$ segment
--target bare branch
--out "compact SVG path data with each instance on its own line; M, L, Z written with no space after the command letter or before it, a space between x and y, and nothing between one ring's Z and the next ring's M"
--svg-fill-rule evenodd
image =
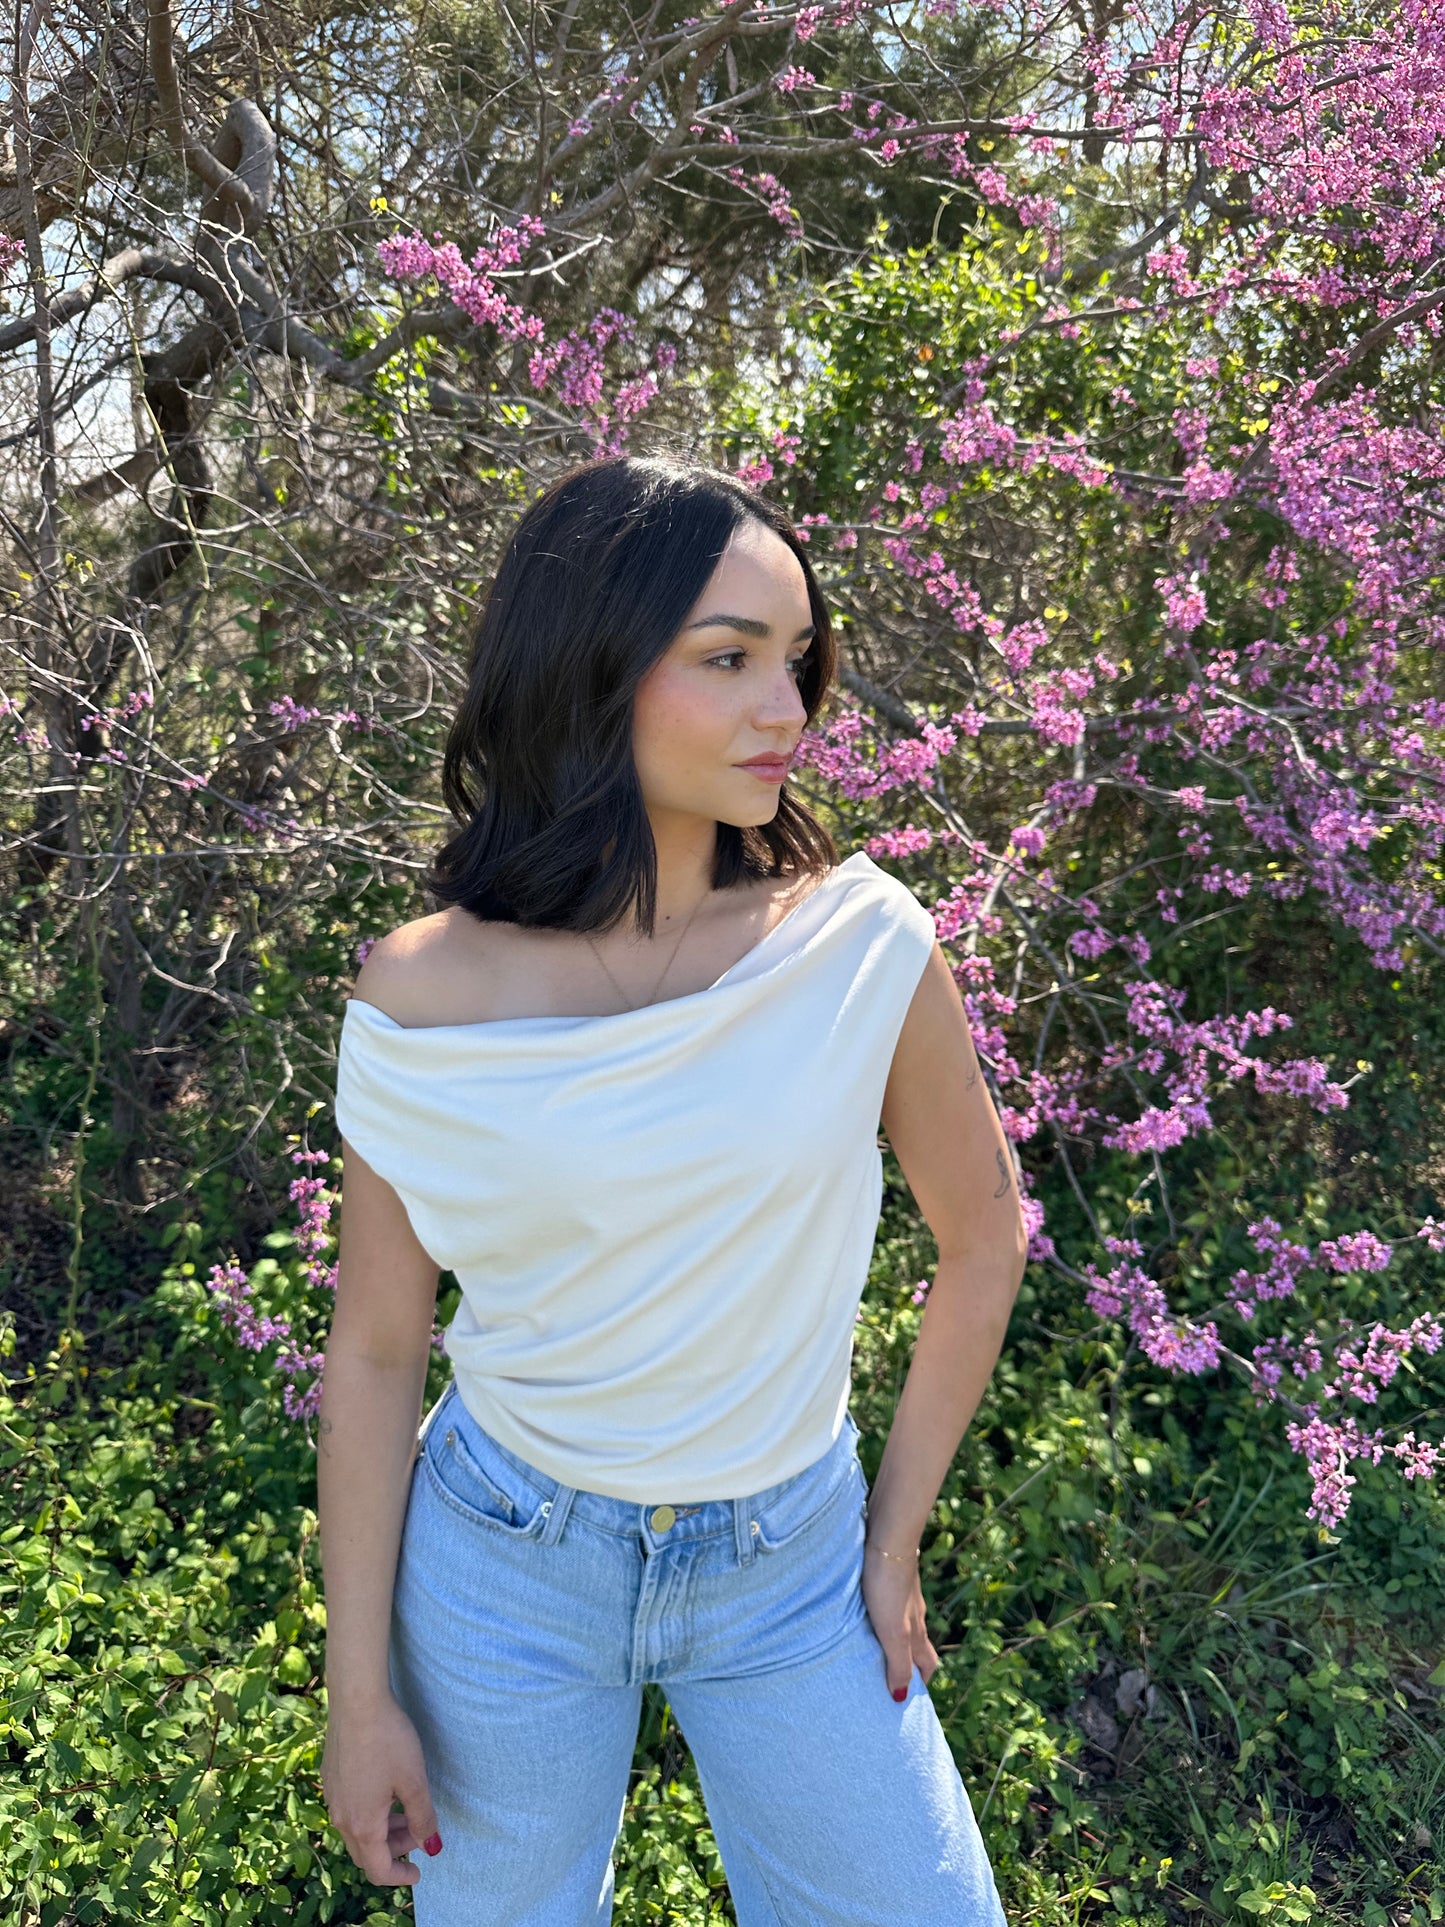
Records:
M249 101L233 101L218 136L215 154L189 131L175 59L175 38L168 0L146 0L149 48L162 124L171 145L212 191L202 211L202 222L234 209L245 232L254 232L263 219L269 203L275 148L274 134L258 111Z
M132 247L111 256L91 279L53 297L49 310L52 329L86 315L97 303L115 294L126 282L139 276L164 282L190 290L210 300L220 291L212 274L177 259L159 249ZM25 344L36 337L36 316L32 312L0 327L0 354Z

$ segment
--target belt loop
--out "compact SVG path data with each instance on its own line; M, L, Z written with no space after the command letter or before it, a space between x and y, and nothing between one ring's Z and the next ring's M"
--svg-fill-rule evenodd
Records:
M755 1555L755 1542L752 1530L750 1498L738 1497L733 1500L735 1535L739 1565L745 1567L753 1562Z
M560 1536L577 1489L559 1482L551 1498L546 1502L545 1523L538 1538L540 1544L554 1545Z

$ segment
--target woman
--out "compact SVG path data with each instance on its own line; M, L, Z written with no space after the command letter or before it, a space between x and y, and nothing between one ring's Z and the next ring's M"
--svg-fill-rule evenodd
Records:
M582 464L533 502L515 530L490 592L444 763L444 795L459 824L428 879L440 909L389 933L367 954L342 1026L336 1089L345 1181L336 1312L326 1352L318 1473L328 1619L325 1799L354 1860L377 1884L414 1884L419 1927L577 1927L611 1918L613 1864L646 1681L661 1684L693 1755L741 1927L998 1927L1003 1917L974 1818L926 1688L935 1666L916 1565L920 1533L997 1357L1025 1258L1010 1161L932 919L907 889L860 852L838 865L828 834L786 788L786 765L835 670L828 611L787 516L723 473L675 459L621 457ZM880 1120L940 1249L921 1333L871 1496L848 1407L852 1334L881 1204ZM463 1293L445 1342L454 1377L418 1432L436 1290L444 1267Z

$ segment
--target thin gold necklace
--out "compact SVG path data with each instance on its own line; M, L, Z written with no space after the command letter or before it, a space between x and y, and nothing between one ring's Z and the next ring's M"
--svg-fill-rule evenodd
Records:
M642 1008L656 1000L656 993L680 950L681 945L702 903L712 893L710 888L695 906L685 923L661 972L643 1003L635 1004L631 1002L602 957L589 934L586 939L603 971L629 1010Z

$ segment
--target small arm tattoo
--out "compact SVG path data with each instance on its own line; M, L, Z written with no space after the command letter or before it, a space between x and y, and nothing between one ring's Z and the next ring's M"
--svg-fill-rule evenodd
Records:
M1010 1177L1002 1151L997 1149L995 1155L1000 1177L1000 1184L992 1195L997 1198L1003 1196L1010 1189Z
M976 1082L979 1074L979 1067L975 1061L968 1071L965 1080L965 1089L972 1089Z

